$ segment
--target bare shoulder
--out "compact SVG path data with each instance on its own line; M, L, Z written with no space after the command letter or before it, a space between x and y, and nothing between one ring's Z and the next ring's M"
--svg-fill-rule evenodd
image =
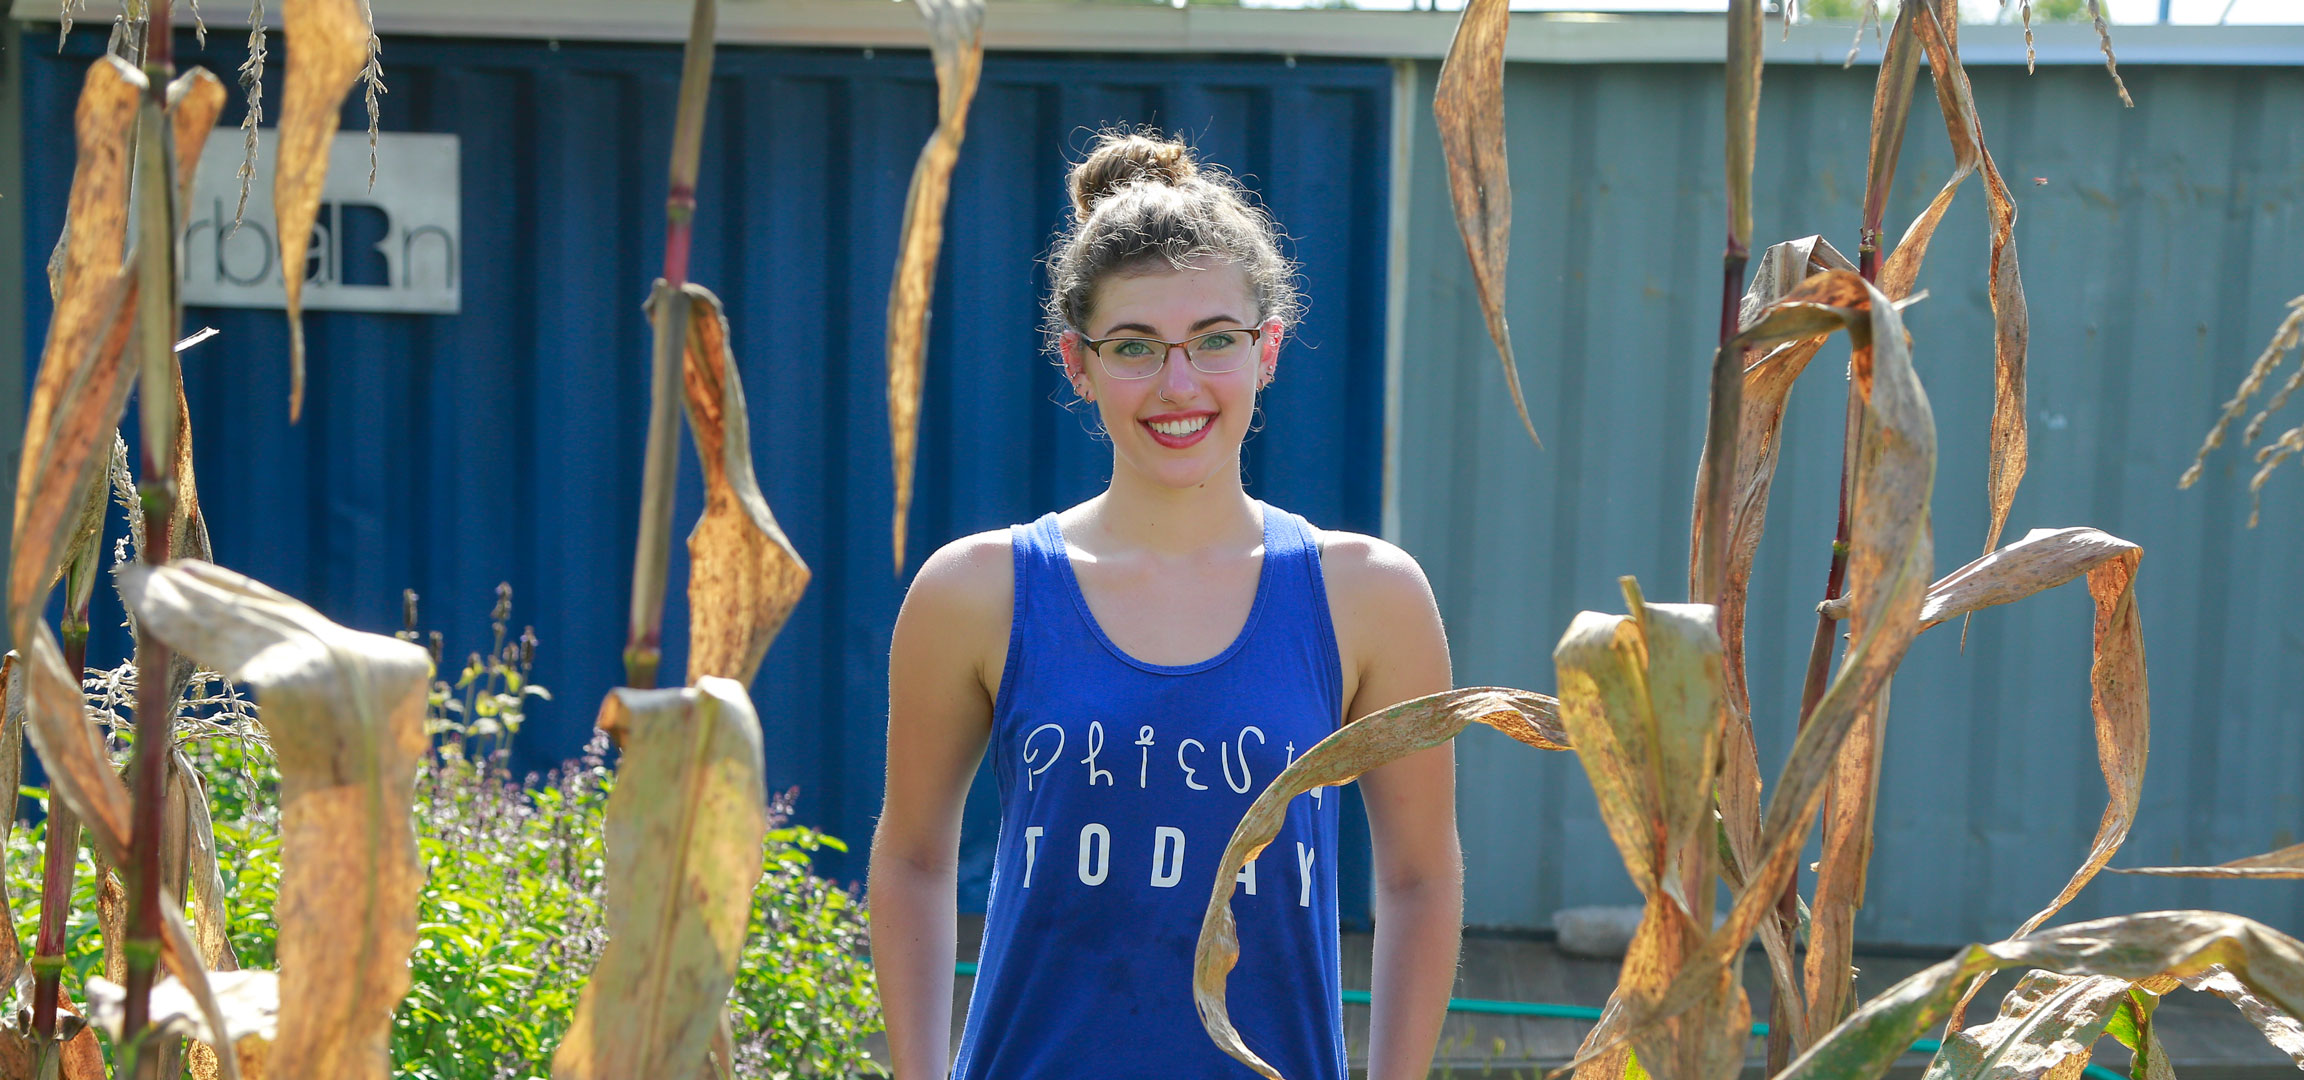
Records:
M1406 605L1412 608L1433 607L1432 591L1421 567L1408 552L1380 538L1341 530L1320 531L1322 574L1333 601L1346 601L1356 607Z
M892 667L900 668L919 663L946 669L963 668L990 688L1002 665L1013 611L1014 567L1010 535L1004 528L975 534L946 543L926 560L907 590L897 622L891 656Z
M969 630L981 627L983 620L995 618L1004 627L1012 611L1014 567L1009 531L1001 529L965 536L945 544L928 557L908 588L904 604L907 615L915 611L934 620L942 630L962 629L952 622L969 623Z
M1322 531L1322 570L1344 675L1348 717L1358 717L1399 702L1449 688L1451 677L1446 636L1430 585L1418 561L1397 546L1379 538L1345 531Z

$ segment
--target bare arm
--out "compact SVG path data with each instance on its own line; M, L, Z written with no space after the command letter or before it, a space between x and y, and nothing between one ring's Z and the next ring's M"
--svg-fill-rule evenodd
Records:
M1368 1070L1370 1080L1423 1078L1430 1068L1455 975L1461 937L1462 861L1455 821L1453 744L1445 744L1372 770L1360 780L1371 831L1375 872L1372 1012ZM1407 700L1451 688L1449 652L1437 608L1423 573L1410 556L1382 540L1332 533L1323 559L1337 631L1349 675L1356 675L1348 714L1355 719Z
M949 1067L954 958L957 950L956 871L960 822L967 791L989 736L994 695L1008 636L1014 575L1005 531L964 538L935 553L921 569L906 597L891 640L886 792L870 855L868 890L874 968L896 1076L902 1080L943 1080Z

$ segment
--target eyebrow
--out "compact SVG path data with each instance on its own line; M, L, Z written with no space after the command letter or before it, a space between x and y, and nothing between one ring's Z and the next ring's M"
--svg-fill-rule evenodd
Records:
M1191 333L1196 333L1209 326L1229 323L1234 325L1245 326L1243 321L1229 315L1219 314L1202 319L1192 324L1189 329ZM1153 327L1139 323L1127 323L1111 327L1106 336L1116 335L1122 331L1135 331L1154 336L1158 333Z

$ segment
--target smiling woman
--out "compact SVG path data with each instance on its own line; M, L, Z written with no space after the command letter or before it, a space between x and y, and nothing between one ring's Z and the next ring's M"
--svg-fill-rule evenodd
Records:
M1113 450L1109 486L1097 497L1029 524L954 540L926 561L907 596L891 642L888 793L873 845L870 886L875 962L897 1075L942 1076L949 1060L957 839L968 783L989 751L1003 812L978 970L956 1064L960 1078L1253 1076L1207 1038L1191 1001L1191 975L1199 922L1227 839L1265 783L1344 722L1451 685L1446 643L1428 585L1412 558L1379 539L1327 530L1246 495L1240 452L1301 302L1273 223L1228 175L1199 166L1186 146L1148 134L1110 133L1071 174L1074 217L1051 256L1047 325L1075 394L1096 410ZM1424 1076L1454 973L1462 906L1451 749L1444 745L1368 773L1363 782L1377 880L1369 1077ZM1339 801L1317 791L1296 800L1269 853L1242 866L1231 883L1245 957L1231 977L1236 1020L1274 1042L1253 1048L1290 1077L1340 1079L1345 1075L1336 894Z

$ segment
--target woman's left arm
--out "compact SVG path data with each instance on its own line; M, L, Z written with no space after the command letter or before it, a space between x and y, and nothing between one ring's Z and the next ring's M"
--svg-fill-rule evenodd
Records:
M1360 781L1372 838L1375 884L1371 1027L1367 1076L1372 1080L1407 1080L1426 1076L1434 1056L1457 966L1462 926L1462 860L1455 818L1453 746L1450 742L1369 771ZM1350 697L1347 719L1355 719L1404 701L1452 688L1447 642L1429 584L1414 559L1390 543L1355 534L1329 533L1322 560Z

